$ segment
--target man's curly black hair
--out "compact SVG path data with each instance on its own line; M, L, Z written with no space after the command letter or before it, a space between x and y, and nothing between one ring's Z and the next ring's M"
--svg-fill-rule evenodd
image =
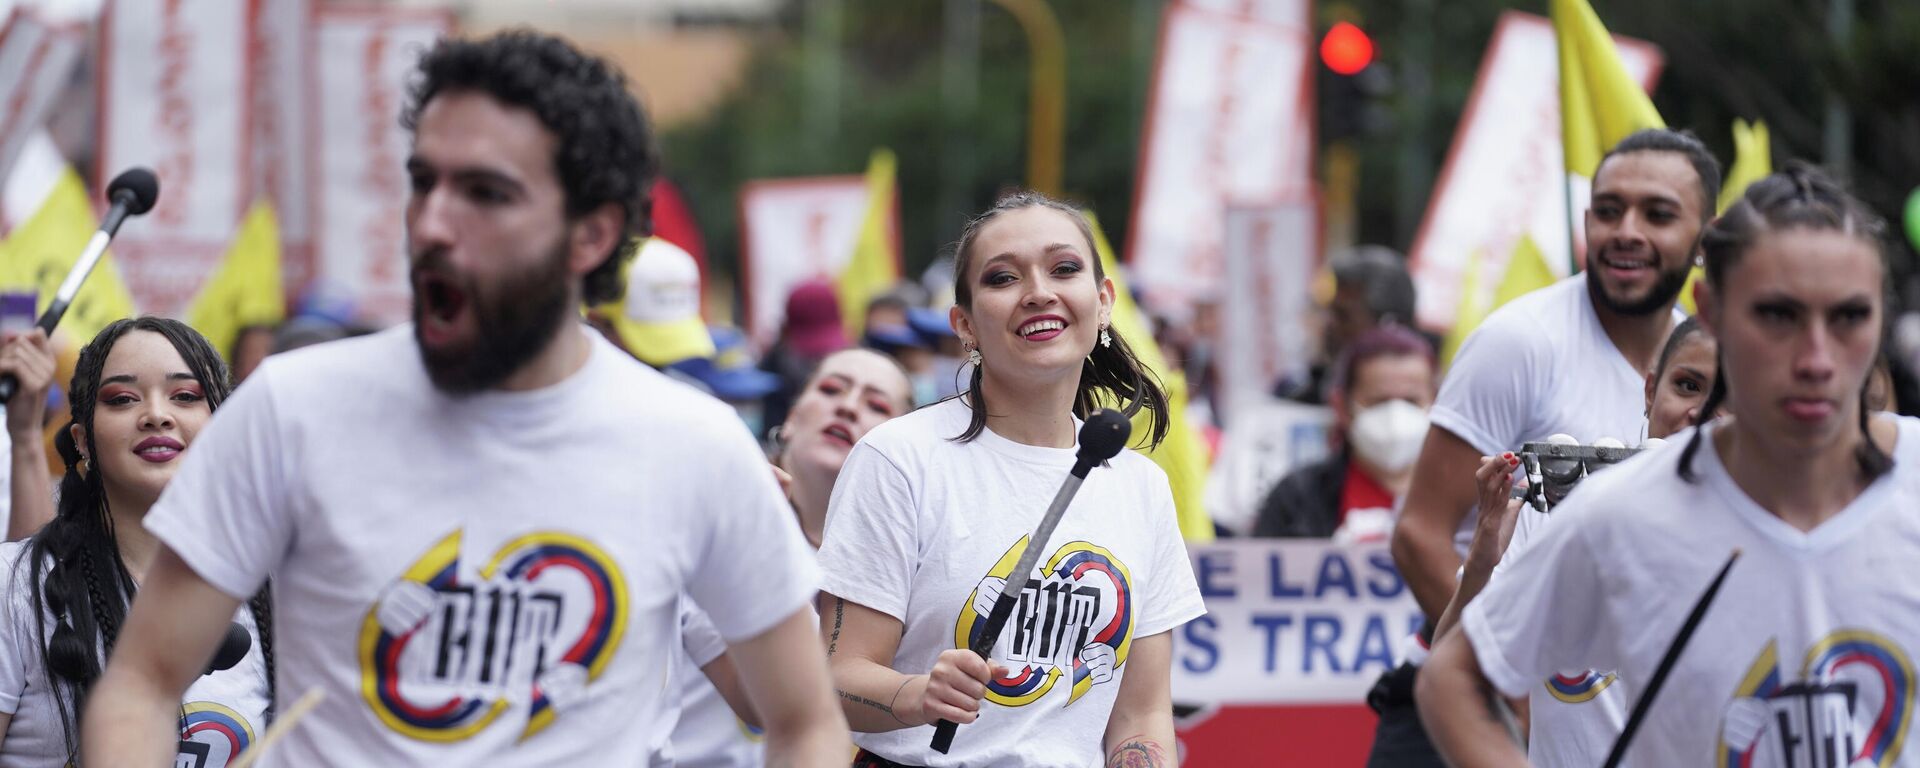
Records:
M584 278L584 300L591 305L617 300L624 292L619 269L635 253L635 237L651 234L651 201L648 194L660 163L647 120L617 66L579 51L563 39L525 29L508 31L480 40L444 39L421 57L400 122L410 132L416 132L421 111L438 93L469 89L486 94L504 104L532 111L556 139L555 169L564 190L568 217L584 215L611 201L624 211L624 235L607 260Z

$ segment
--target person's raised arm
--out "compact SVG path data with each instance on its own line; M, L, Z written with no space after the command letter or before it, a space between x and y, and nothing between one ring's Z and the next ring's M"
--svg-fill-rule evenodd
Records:
M1519 459L1511 452L1483 458L1474 478L1479 497L1478 516L1474 535L1458 586L1445 610L1435 624L1433 640L1443 638L1458 622L1460 612L1486 585L1507 548L1521 501L1511 498L1512 472L1518 467Z
M1419 714L1429 736L1450 765L1474 768L1493 766L1527 766L1526 753L1513 741L1506 715L1500 710L1499 693L1482 672L1467 632L1454 632L1440 639L1416 680L1415 693Z
M1454 546L1454 535L1466 513L1476 502L1478 494L1474 478L1482 454L1449 430L1437 425L1429 429L1391 543L1391 554L1425 616L1440 617L1457 589L1456 573L1462 562Z
M6 405L6 420L11 452L10 514L7 525L6 541L26 538L52 520L55 512L44 446L44 425L47 396L55 375L56 365L45 333L36 327L33 331L9 338L0 350L0 373L15 376L19 387Z
M734 663L753 710L759 714L766 732L768 766L844 766L853 751L845 718L833 704L831 688L820 642L814 634L811 611L804 606L770 629L743 641L730 644L728 654Z
M108 766L167 765L176 751L181 697L189 685L206 670L240 603L202 579L169 548L163 545L139 592L103 676L90 693L82 725L82 753L87 764Z

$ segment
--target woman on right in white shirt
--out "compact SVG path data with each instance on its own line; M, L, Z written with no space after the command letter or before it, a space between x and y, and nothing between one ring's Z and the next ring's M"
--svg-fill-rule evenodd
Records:
M1867 380L1883 335L1887 278L1877 218L1833 181L1809 166L1795 166L1757 182L1703 236L1706 278L1695 291L1700 316L1719 343L1720 372L1701 411L1729 416L1584 481L1505 574L1463 610L1462 629L1441 640L1418 683L1419 708L1437 746L1457 766L1524 765L1524 752L1505 737L1489 697L1520 694L1557 669L1618 669L1640 699L1700 595L1734 551L1740 554L1624 754L1628 765L1920 765L1920 750L1910 749L1920 634L1920 448L1920 420L1872 414L1864 402Z

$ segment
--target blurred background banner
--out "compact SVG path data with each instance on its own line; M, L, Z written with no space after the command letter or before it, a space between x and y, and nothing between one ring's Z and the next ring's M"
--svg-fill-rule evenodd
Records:
M1509 11L1499 18L1449 153L1432 192L1426 215L1408 258L1419 295L1419 325L1441 332L1454 324L1469 259L1478 254L1483 261L1476 286L1491 296L1522 236L1529 235L1546 263L1563 276L1570 261L1565 161L1562 150L1559 66L1554 30L1547 18ZM1616 49L1630 76L1650 90L1662 65L1662 53L1647 42L1615 37ZM1571 193L1583 213L1587 196L1583 189Z
M315 58L314 0L249 0L247 5L248 37L249 126L250 166L244 198L251 204L263 202L270 205L277 225L286 285L303 286L313 277L313 202L319 188L314 182L317 147L313 140L316 78L321 68Z
M1305 377L1314 352L1312 287L1320 249L1320 220L1317 199L1298 195L1290 200L1264 205L1229 205L1226 210L1222 253L1224 270L1218 322L1234 332L1220 334L1219 369L1222 418L1231 418L1243 404L1264 401L1276 382L1285 377Z
M251 156L248 149L247 0L110 0L102 20L99 95L100 135L94 187L104 189L106 181L126 167L150 166L160 179L162 192L154 209L139 223L115 239L115 250L138 306L152 312L178 313L218 262L248 204L246 184Z
M74 24L53 25L31 9L16 8L0 13L0 181L5 179L31 135L41 130L49 110L64 89L69 75L80 58L85 46L85 28ZM0 209L0 230L9 224Z
M1222 258L1226 207L1229 200L1268 201L1306 193L1312 188L1312 23L1309 0L1179 0L1166 8L1140 149L1139 181L1127 258L1153 310L1183 318L1193 300L1216 298L1224 273Z
M870 195L865 175L845 175L751 181L741 189L739 201L742 236L741 260L742 290L745 303L745 326L752 340L764 350L775 341L782 325L786 298L794 286L812 279L831 279L849 266L867 213Z
M404 166L411 143L398 118L405 102L406 75L435 40L452 31L452 15L435 11L327 7L317 15L316 58L329 64L317 68L318 94L315 120L318 148L316 244L319 278L357 298L359 321L379 325L402 321L409 317L411 292L405 254L405 212L410 191Z

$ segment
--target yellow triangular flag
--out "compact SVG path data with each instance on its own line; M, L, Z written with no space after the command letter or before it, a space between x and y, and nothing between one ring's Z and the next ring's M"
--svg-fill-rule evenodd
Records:
M1150 323L1136 305L1121 273L1112 248L1093 213L1085 212L1105 275L1114 282L1115 298L1110 318L1112 330L1125 339L1143 364L1158 378L1167 395L1169 429L1166 437L1156 449L1145 454L1167 474L1182 536L1189 543L1208 543L1214 539L1213 523L1204 506L1204 485L1209 463L1200 435L1186 417L1188 395L1185 377L1169 365L1153 337ZM1135 437L1146 437L1149 413L1143 410L1133 420Z
M1736 157L1727 172L1717 203L1717 211L1722 213L1743 195L1748 186L1771 173L1769 130L1761 120L1750 124L1736 118L1732 127ZM1694 286L1704 275L1703 269L1697 266L1692 269L1679 297L1679 306L1690 316L1698 311L1694 301Z
M10 290L37 290L38 298L36 311L43 313L99 225L82 179L70 166L64 169L39 209L12 233L0 250L0 286ZM59 331L80 345L90 342L108 323L135 315L134 304L109 254L103 255L63 316Z
M231 359L240 332L249 327L277 325L285 319L286 309L282 283L280 238L276 213L270 202L262 199L251 206L241 224L220 268L203 286L188 310L187 321L224 355Z
M1465 340L1485 318L1490 311L1480 289L1480 278L1482 270L1483 252L1477 251L1469 255L1464 273L1461 278L1454 322L1444 338L1440 352L1440 362L1443 370L1449 366L1451 361Z
M843 326L851 337L858 338L863 332L867 306L872 299L890 289L899 279L898 260L894 251L892 228L895 212L896 177L897 159L891 150L882 147L872 153L866 175L869 194L867 210L850 260L833 282L843 317Z
M1609 34L1586 0L1551 0L1552 21L1558 46L1563 144L1567 171L1591 179L1606 151L1636 130L1666 125L1641 86L1628 75Z
M1546 263L1545 255L1529 235L1523 235L1516 244L1507 264L1502 280L1496 288L1493 302L1489 310L1497 309L1510 301L1535 290L1552 285L1559 278Z

